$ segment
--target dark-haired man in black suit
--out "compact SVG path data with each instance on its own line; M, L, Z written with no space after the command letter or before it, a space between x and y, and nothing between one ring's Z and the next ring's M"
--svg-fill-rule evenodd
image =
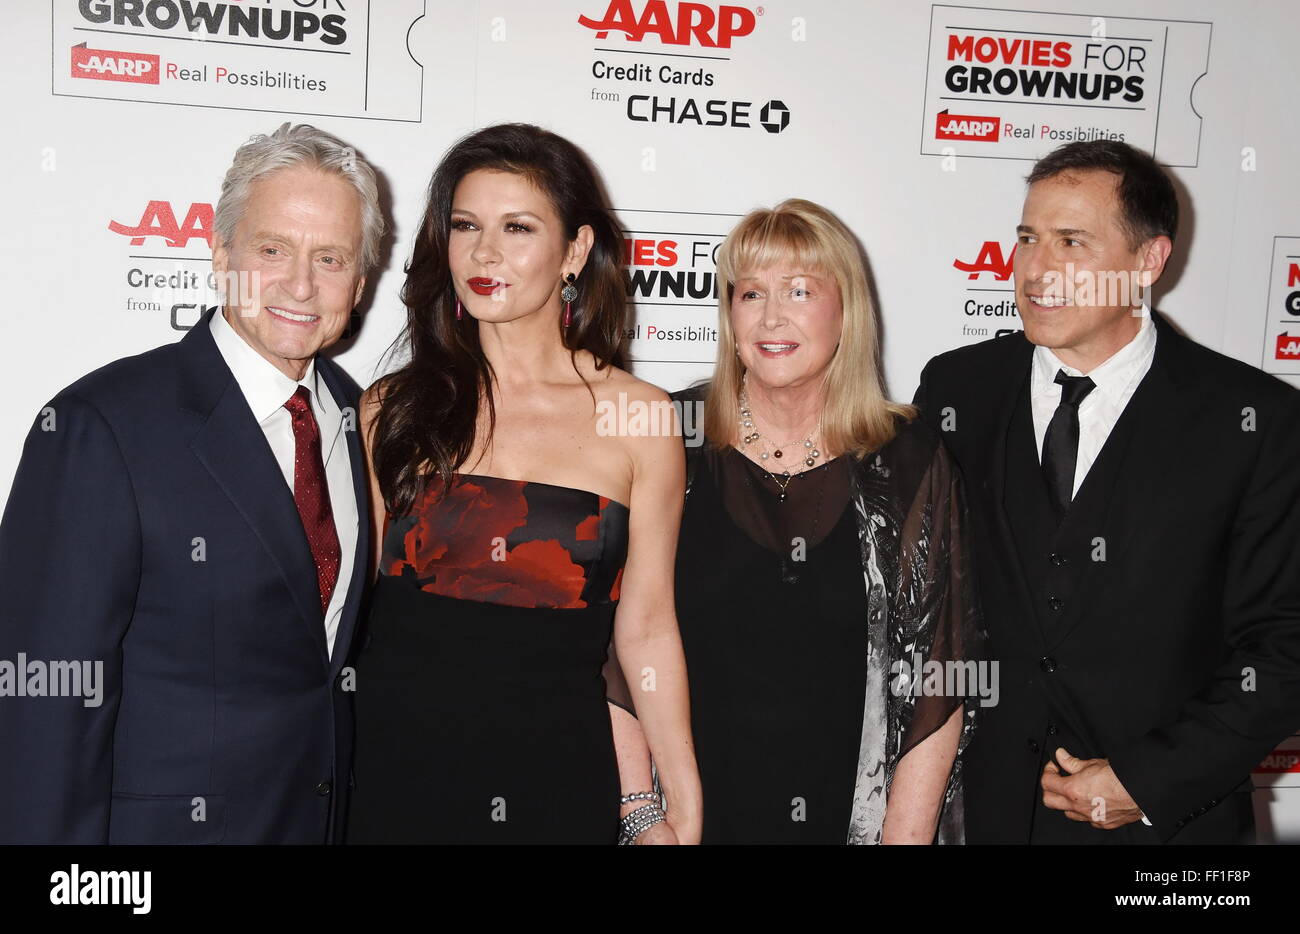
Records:
M975 525L977 570L993 655L1001 666L1001 702L983 718L966 762L967 839L977 843L1227 843L1253 840L1250 770L1300 723L1300 391L1192 341L1147 307L1143 290L1162 273L1176 233L1178 208L1172 183L1150 157L1122 143L1099 141L1064 145L1041 160L1030 173L1015 259L1016 297L1025 332L941 354L926 365L915 400L927 421L942 433L963 470Z

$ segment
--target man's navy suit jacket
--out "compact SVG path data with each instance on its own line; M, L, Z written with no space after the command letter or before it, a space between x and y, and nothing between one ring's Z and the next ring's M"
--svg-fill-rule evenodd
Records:
M359 615L369 552L366 487L356 416L359 388L335 363L318 356L316 371L341 408L360 520L353 569L332 656L327 651L316 572L293 496L255 418L210 333L210 313L179 342L103 366L60 392L39 415L28 437L0 528L0 662L25 656L26 686L42 690L31 668L61 661L102 662L102 703L88 707L84 697L0 696L0 843L323 843L339 841L345 820L353 740L352 685L346 667Z

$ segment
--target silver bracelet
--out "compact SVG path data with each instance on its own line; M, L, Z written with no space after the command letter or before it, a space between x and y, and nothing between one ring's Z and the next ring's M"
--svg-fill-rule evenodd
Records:
M639 807L621 820L622 835L629 843L635 841L638 836L652 826L667 819L663 810L655 804Z
M629 844L634 844L641 834L656 824L664 821L664 817L660 816L642 824L631 827L625 832L625 837Z

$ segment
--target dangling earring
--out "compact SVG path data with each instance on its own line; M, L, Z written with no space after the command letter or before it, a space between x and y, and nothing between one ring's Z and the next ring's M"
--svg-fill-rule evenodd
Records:
M461 320L463 317L462 305L458 297L456 300L456 305L455 316L457 320Z
M561 291L561 298L565 303L565 311L563 320L563 324L566 328L570 326L572 317L571 310L571 304L577 297L577 290L573 283L577 277L572 273L569 273L564 280L566 283Z

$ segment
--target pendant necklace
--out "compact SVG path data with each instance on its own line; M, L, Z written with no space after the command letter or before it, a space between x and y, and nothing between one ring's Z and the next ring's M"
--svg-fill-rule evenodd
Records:
M804 469L792 474L788 468L783 468L779 475L767 470L768 474L780 490L780 501L784 503L787 488L792 479L814 466L821 455L813 440L820 434L820 419L812 434L801 440L797 439L780 444L770 441L762 436L755 426L747 394L747 373L743 376L739 400L739 419L741 443L745 447L757 442L763 449L758 453L763 467L766 471L769 459L784 463L786 456L785 449L795 447L790 463L802 454ZM797 450L802 445L802 451Z

